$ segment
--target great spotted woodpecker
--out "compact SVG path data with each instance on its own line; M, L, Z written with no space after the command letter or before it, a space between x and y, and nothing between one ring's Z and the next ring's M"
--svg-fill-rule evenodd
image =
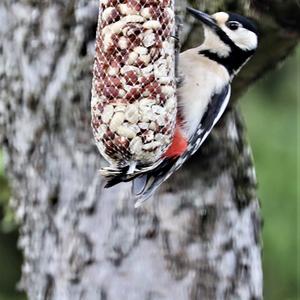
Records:
M218 12L211 16L189 7L187 11L204 25L204 41L200 46L181 53L179 57L179 72L182 76L182 82L177 90L178 110L177 122L172 144L158 163L145 167L142 173L127 177L117 176L109 182L107 186L111 186L121 181L133 181L132 191L137 201L137 205L151 196L163 182L167 180L175 171L179 169L186 160L196 152L203 143L224 112L230 99L231 89L230 83L234 77L253 55L258 45L258 35L257 28L249 19L234 13Z

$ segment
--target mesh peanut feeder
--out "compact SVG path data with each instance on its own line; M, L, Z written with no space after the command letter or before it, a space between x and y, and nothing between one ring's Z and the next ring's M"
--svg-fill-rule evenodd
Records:
M160 159L171 143L175 125L176 115L175 53L174 38L175 24L173 0L100 0L100 9L96 43L96 51L93 78L91 110L92 108L92 127L97 146L101 154L110 164L109 170L132 166L146 166L154 163Z

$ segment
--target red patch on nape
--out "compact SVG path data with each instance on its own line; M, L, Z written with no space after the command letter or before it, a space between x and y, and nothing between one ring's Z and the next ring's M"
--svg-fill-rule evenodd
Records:
M180 128L177 126L176 125L175 132L173 138L172 144L171 145L168 149L164 155L167 157L177 157L181 155L186 151L188 144L188 143L186 139L181 132Z

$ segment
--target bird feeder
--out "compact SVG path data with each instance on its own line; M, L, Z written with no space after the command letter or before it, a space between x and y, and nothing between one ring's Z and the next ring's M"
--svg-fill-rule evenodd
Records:
M171 143L175 128L177 107L176 102L175 63L175 46L174 35L175 29L174 0L100 0L100 6L96 42L96 48L93 75L91 107L93 132L98 149L103 156L111 165L124 166L130 165L133 161L138 164L145 165L153 163L160 159Z

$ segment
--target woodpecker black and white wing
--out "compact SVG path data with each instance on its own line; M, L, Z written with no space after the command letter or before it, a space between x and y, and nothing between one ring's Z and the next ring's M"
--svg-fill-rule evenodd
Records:
M197 151L203 143L224 112L228 104L230 98L231 90L230 84L227 84L220 92L213 95L207 109L203 115L196 132L191 137L188 144L188 149L181 156L170 158L164 158L158 166L148 172L137 177L133 181L132 192L136 200L136 206L139 206L143 202L153 195L160 185L165 181L177 170L181 167L183 163Z
M194 134L189 141L189 145L190 149L186 152L190 152L192 156L200 147L223 114L227 106L230 99L231 93L231 87L228 83L220 92L213 95L203 116L197 130Z

